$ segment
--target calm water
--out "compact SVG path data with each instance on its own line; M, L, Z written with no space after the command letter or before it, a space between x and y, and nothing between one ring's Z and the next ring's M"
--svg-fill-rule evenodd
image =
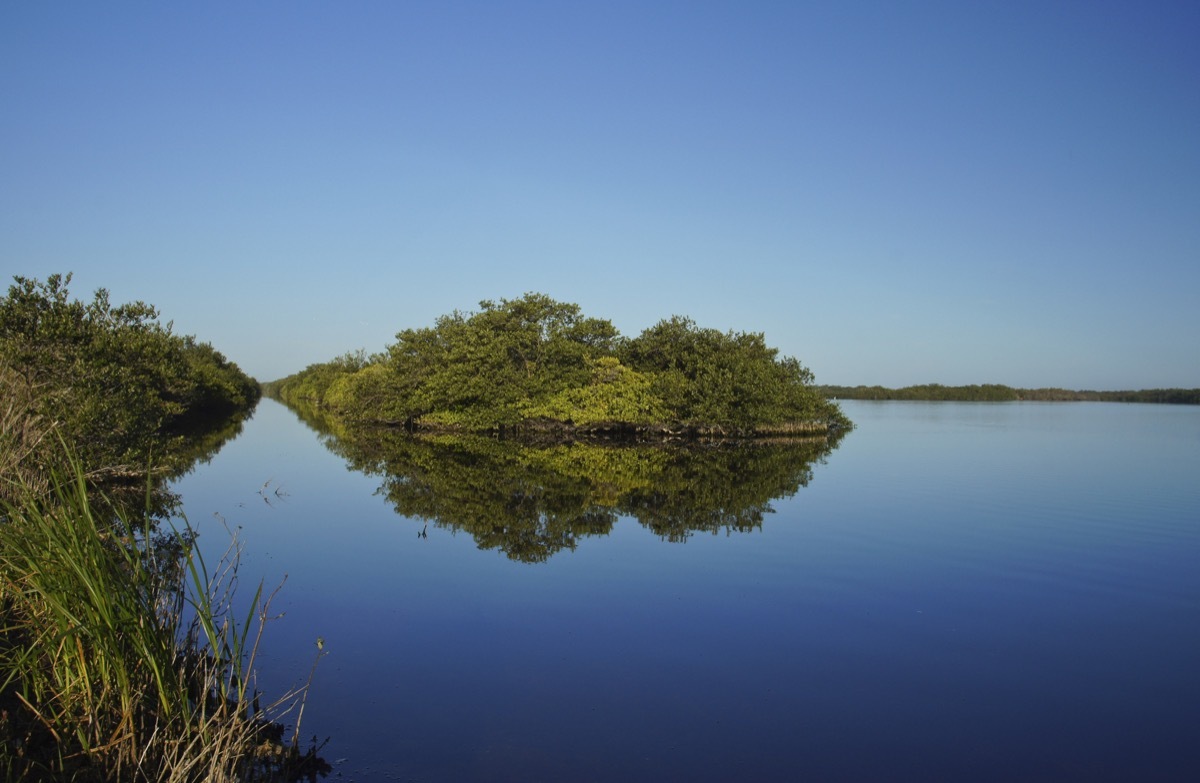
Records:
M539 563L518 562L499 549L481 549L468 531L400 516L379 489L384 477L353 471L290 411L266 399L240 437L176 486L209 548L223 545L215 513L240 529L246 547L242 580L288 581L273 606L285 614L269 630L260 683L275 693L306 678L320 634L326 648L306 710L304 733L333 737L324 752L339 779L364 781L645 780L1175 781L1200 779L1200 408L1109 404L843 403L857 426L791 496L775 499L760 525L668 541L630 516L616 515L606 534L586 535Z

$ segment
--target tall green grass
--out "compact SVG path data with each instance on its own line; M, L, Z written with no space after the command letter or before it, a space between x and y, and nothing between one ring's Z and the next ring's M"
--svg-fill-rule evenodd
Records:
M303 755L294 744L284 745L279 720L300 701L307 686L262 709L254 686L254 661L270 611L270 595L261 587L236 617L234 595L239 547L234 538L226 555L210 574L189 529L161 531L149 512L139 515L102 511L80 465L73 463L70 475L53 477L49 493L32 493L0 506L0 774L11 780L234 781L281 779L302 761L316 762L315 749Z

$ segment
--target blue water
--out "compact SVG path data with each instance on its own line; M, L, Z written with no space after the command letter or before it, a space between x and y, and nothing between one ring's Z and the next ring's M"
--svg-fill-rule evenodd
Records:
M285 408L265 400L239 438L177 485L207 548L222 549L225 534L214 513L237 529L245 545L241 580L283 584L260 660L260 686L274 693L305 680L321 635L325 650L305 709L302 734L331 738L323 752L338 779L364 781L721 781L725 780L916 781L1200 781L1200 407L1106 404L843 402L856 427L792 498L778 499L758 532L692 536L686 543L664 542L630 518L541 564L523 564L477 546L471 537L403 518L374 493L380 480L352 472Z

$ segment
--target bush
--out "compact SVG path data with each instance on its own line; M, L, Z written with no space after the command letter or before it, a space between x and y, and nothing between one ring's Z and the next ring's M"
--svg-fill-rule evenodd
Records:
M88 305L69 297L70 276L53 275L45 282L18 277L0 302L0 365L6 367L0 381L6 394L30 400L21 414L27 421L54 427L75 449L88 470L103 468L113 473L139 474L147 463L151 448L168 436L251 409L259 397L258 384L208 344L172 334L170 326L159 324L157 310L141 302L113 307L105 290L100 288ZM51 463L56 452L33 450L23 462Z
M679 424L712 432L731 431L745 434L801 424L809 430L848 428L850 421L812 385L812 374L793 358L780 358L760 334L726 333L697 327L690 319L678 317L662 321L633 340L623 340L609 321L584 317L577 305L561 303L532 292L519 299L481 302L479 313L457 312L438 318L433 327L403 330L384 354L355 362L343 359L316 365L267 386L270 392L289 404L303 400L324 407L349 420L473 430L508 428L543 419L583 426L601 423L632 425Z

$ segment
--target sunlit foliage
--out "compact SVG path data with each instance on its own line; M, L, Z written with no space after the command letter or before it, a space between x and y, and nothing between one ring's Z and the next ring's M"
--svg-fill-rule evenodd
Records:
M982 401L989 402L1012 401L1078 401L1133 402L1169 404L1200 404L1200 389L1155 389L1114 391L1070 390L1058 388L1023 389L996 384L957 386L946 386L938 384L924 384L899 388L888 388L880 386L824 386L819 388L826 396L842 399L938 401Z
M726 333L699 327L689 318L674 317L660 322L626 344L621 352L623 360L635 370L649 374L654 378L654 388L676 419L688 423L708 423L737 428L748 428L791 421L817 421L833 425L847 424L840 411L814 390L812 373L792 357L780 358L777 350L766 346L764 336L758 333Z
M90 303L71 299L68 288L70 276L52 275L44 282L17 276L0 303L0 382L5 399L29 399L25 415L71 445L88 469L137 472L149 460L152 449L161 458L170 449L171 439L212 420L222 420L253 407L259 396L258 384L208 344L171 333L171 325L160 324L157 310L142 302L113 306L105 289L98 290ZM33 460L52 461L51 450L29 454Z
M266 388L286 402L308 401L349 420L468 430L520 429L558 423L574 428L635 427L701 428L708 432L742 433L797 423L823 430L850 426L840 409L815 390L809 370L765 344L764 335L706 330L685 317L666 319L634 339L622 338L608 320L585 317L577 305L557 302L542 294L530 293L517 300L482 301L478 313L455 312L438 318L432 327L404 330L384 353L367 358L361 352L311 366Z
M578 425L618 422L637 424L651 424L667 420L671 414L660 396L654 393L652 376L635 371L621 364L616 357L606 356L594 361L586 360L591 369L591 379L586 385L569 387L538 403L532 403L521 408L525 417L535 419L541 418L571 422Z

